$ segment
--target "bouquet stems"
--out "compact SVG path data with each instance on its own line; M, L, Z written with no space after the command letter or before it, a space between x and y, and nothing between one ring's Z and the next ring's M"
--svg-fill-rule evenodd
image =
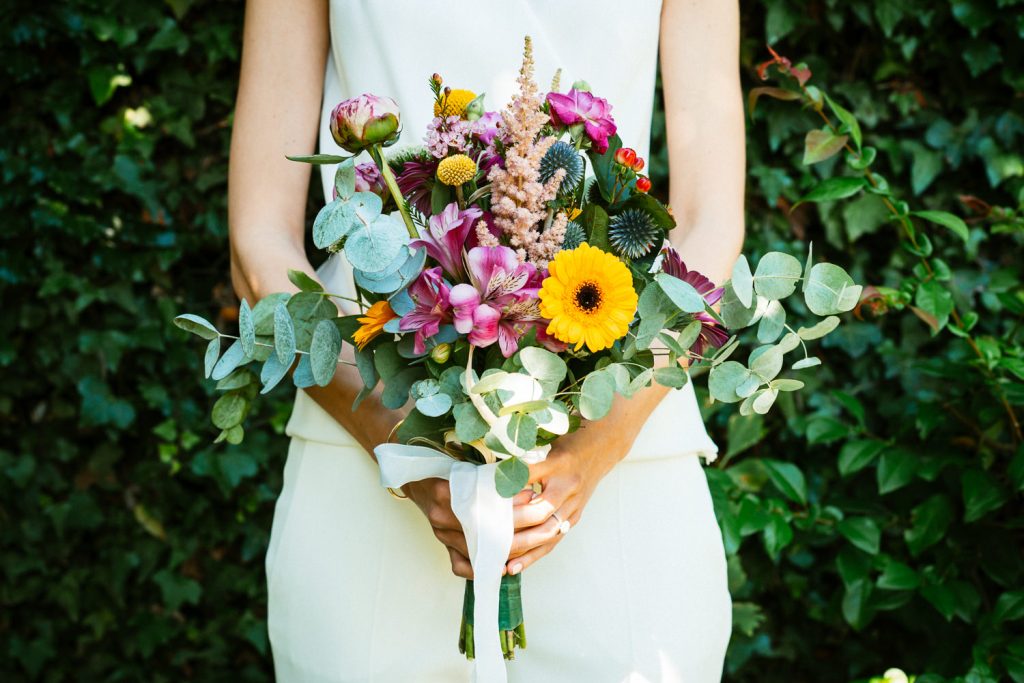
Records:
M397 206L410 236L414 239L419 237L418 231L412 221L407 209L406 203L391 169L385 158L379 145L372 145L367 150L379 168L383 179Z
M521 596L521 575L507 575L502 577L499 598L499 638L502 651L505 659L514 659L516 648L526 648L526 639ZM469 659L475 659L473 614L474 616L474 593L472 580L467 580L464 597L463 614L459 640L459 650Z

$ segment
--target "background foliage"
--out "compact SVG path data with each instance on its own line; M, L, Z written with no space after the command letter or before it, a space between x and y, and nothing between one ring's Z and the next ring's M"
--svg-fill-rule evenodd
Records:
M270 680L262 564L286 446L281 430L291 404L284 389L263 404L242 447L212 446L207 396L195 382L202 349L168 323L176 312L192 310L230 328L238 311L228 285L224 197L227 147L239 54L242 3L182 0L155 2L65 0L54 3L9 2L0 13L0 99L4 134L0 140L0 292L6 313L0 319L0 572L0 676L5 680ZM822 122L794 102L760 101L749 127L748 251L755 256L775 247L802 255L805 239L864 283L893 288L827 340L822 390L762 421L711 405L708 424L727 453L709 474L730 556L736 621L728 681L853 680L896 666L940 680L1024 680L1024 567L1020 497L1024 459L997 394L1021 412L1021 205L1024 199L1024 5L1018 0L743 0L743 64L746 90L762 85L755 71L768 41L794 60L808 62L816 83L856 115L878 155L874 167L912 208L944 209L968 219L967 243L942 228L927 231L960 313L979 313L971 335L981 355L947 329L936 334L909 309L922 278L876 195L790 207L824 176L851 175L841 156L814 166L803 166L804 135Z

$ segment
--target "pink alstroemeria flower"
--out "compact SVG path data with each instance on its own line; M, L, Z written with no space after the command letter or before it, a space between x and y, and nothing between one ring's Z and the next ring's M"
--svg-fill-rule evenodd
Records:
M705 276L697 271L688 269L676 250L667 246L662 252L662 271L693 286L709 305L713 305L721 299L724 291L721 287L715 287L714 283ZM717 321L705 312L689 314L701 322L701 332L690 350L701 356L707 347L720 348L729 338L728 331L721 327Z
M430 218L427 230L423 231L419 239L413 240L410 244L413 248L424 247L428 255L441 265L445 273L458 280L464 279L463 251L468 235L483 214L481 209L472 207L460 212L457 203L453 202L447 206L443 212Z
M587 136L592 141L597 152L602 155L608 148L608 138L616 133L617 127L611 115L611 106L605 99L598 97L587 91L583 91L573 88L566 94L552 92L547 95L552 122L557 126L569 126L582 123Z
M450 288L443 278L440 266L423 271L409 287L409 294L415 305L414 309L400 319L399 328L402 332L415 331L414 350L415 354L422 354L426 352L425 340L438 334L441 324L452 323L452 310L450 302Z
M538 292L539 283L535 266L529 263L520 263L513 249L503 246L491 247L476 247L470 250L466 258L471 284L458 284L452 288L449 299L453 309L454 324L457 331L468 335L468 341L475 346L484 347L497 342L504 356L509 358L518 350L519 340L540 320Z

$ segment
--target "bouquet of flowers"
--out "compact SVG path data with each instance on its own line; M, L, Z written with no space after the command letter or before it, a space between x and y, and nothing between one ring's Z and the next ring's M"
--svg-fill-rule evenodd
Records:
M741 414L768 412L779 393L802 388L801 380L780 377L786 354L800 349L793 371L820 363L807 353L806 342L827 335L859 300L861 288L839 267L777 252L766 253L752 270L743 255L722 287L688 267L666 239L675 222L670 209L651 195L643 159L620 141L610 105L581 82L561 93L556 75L551 92L541 94L534 80L531 45L527 37L518 93L502 112L486 111L482 94L446 87L437 73L428 80L436 103L423 148L386 158L384 152L400 135L400 111L391 99L367 94L337 105L330 123L334 138L351 156L317 155L294 160L337 165L333 200L320 211L312 228L317 247L344 254L354 269L355 296L341 297L299 271L289 274L300 292L268 295L254 306L241 301L238 338L221 354L222 333L200 317L183 314L175 323L207 339L206 372L225 393L213 406L213 421L229 443L242 439L242 423L260 384L264 394L290 373L296 387L328 384L340 362L354 362L365 385L357 403L383 383L382 403L394 410L413 404L396 431L397 442L376 448L384 485L397 486L418 478L449 476L454 509L467 533L476 582L468 582L459 648L469 657L511 657L525 642L519 576L500 576L511 541L511 498L527 485L529 464L543 459L556 439L608 414L615 394L630 396L653 383L680 389L696 368L706 367L712 399L738 403ZM821 319L808 326L790 327L782 302L799 288L807 311ZM755 325L758 344L743 363L733 359L739 343L735 331ZM340 316L331 298L349 299L361 308L362 314ZM354 163L365 150L373 163Z

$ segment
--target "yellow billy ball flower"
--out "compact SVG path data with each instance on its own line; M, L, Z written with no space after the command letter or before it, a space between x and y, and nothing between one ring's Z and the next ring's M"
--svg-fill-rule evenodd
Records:
M541 315L551 320L546 333L567 344L575 344L575 350L580 350L585 344L592 353L607 348L626 334L637 308L638 299L629 269L613 255L584 243L575 249L560 251L549 265L549 276L543 280L539 294Z
M466 108L469 103L476 98L476 94L471 91L463 89L453 89L446 95L442 95L443 109L440 102L435 101L434 106L434 116L445 118L449 116L458 116L464 118L466 113Z
M362 325L353 333L353 339L359 350L363 349L368 343L382 332L385 324L397 316L385 299L375 303L365 312L364 316L357 319Z
M475 175L477 171L477 165L471 158L464 154L456 154L442 160L439 164L437 170L437 177L440 182L446 185L453 186L459 186L471 180Z

